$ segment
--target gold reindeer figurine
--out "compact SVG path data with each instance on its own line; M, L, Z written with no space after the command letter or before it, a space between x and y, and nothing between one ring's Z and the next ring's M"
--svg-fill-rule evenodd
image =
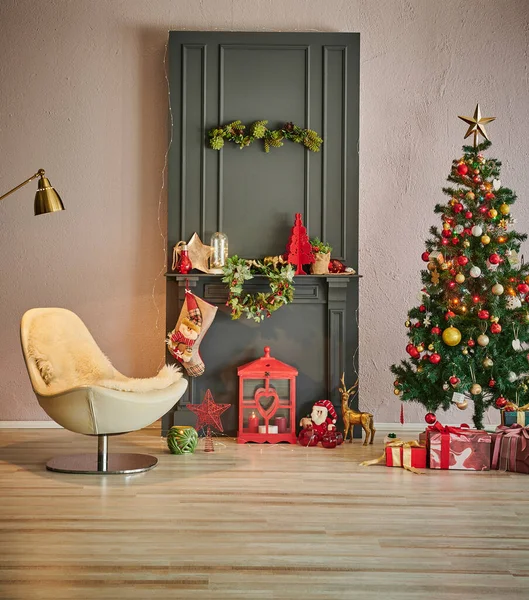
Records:
M373 415L370 413L358 411L350 408L348 404L351 394L356 392L359 383L358 379L352 387L347 389L344 381L345 373L343 373L340 381L342 385L339 389L341 396L342 415L344 426L344 441L346 441L350 430L350 441L352 442L354 425L361 425L365 433L365 440L363 446L367 445L370 436L369 444L373 444L375 434L376 430L374 426Z

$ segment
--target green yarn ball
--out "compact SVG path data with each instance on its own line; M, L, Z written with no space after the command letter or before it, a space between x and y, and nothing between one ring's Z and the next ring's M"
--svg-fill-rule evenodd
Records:
M192 426L173 426L169 431L167 435L167 442L170 453L178 455L194 453L195 450L198 443L198 433Z

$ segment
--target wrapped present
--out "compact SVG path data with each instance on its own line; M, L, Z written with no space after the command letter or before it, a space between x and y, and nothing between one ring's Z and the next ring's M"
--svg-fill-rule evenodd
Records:
M529 425L529 404L519 407L517 404L509 403L507 407L501 411L501 424L504 426L508 426L512 425L516 423L523 427Z
M523 427L517 423L509 427L500 425L492 435L492 469L510 471L529 474L529 427Z
M402 467L408 470L426 468L426 447L415 441L403 442L398 440L387 443L385 450L386 466L393 467Z
M467 428L444 426L438 422L428 428L429 467L437 469L473 470L482 471L489 470L491 463L491 439L490 434L484 431Z
M381 456L376 459L361 462L361 466L368 466L378 464L385 464L388 466L402 467L409 471L419 474L418 468L426 468L426 448L415 440L411 441L404 441L397 438L386 444L385 451Z

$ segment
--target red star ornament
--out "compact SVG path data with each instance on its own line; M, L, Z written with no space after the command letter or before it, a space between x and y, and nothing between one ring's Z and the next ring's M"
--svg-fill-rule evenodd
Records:
M208 388L202 403L197 405L187 404L187 408L197 415L197 422L195 427L196 431L206 425L213 426L222 432L224 431L220 416L225 411L232 405L228 404L216 404L210 390Z

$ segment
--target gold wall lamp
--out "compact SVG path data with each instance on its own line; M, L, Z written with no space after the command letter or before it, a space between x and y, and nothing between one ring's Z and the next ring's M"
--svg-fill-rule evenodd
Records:
M59 195L51 185L48 179L46 178L44 169L39 169L38 172L0 197L0 201L19 189L31 181L38 177L40 178L38 182L38 189L35 196L34 209L35 215L45 214L47 213L65 210L61 199Z

